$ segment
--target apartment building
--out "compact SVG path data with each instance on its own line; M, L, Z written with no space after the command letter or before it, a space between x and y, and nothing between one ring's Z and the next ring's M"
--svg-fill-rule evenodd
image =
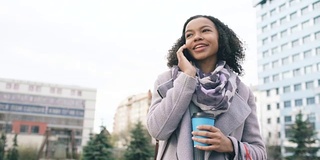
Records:
M114 118L113 130L113 134L118 136L119 137L116 144L116 147L121 148L125 148L127 144L128 145L130 137L130 132L138 121L141 121L143 126L146 126L147 114L151 101L151 92L149 91L150 92L133 95L128 97L121 102L117 108Z
M14 134L18 134L18 140L19 146L25 146L29 147L33 146L39 149L43 143L48 132L51 134L48 137L48 144L50 144L51 149L54 150L54 144L61 144L67 147L72 141L74 144L74 148L79 152L89 139L89 134L93 131L94 123L94 118L96 98L96 89L87 88L69 85L63 85L28 81L22 80L8 79L0 78L0 131L7 133L8 140L7 142L9 148L12 144L11 140ZM49 149L49 145L43 148Z
M295 122L295 117L299 111L302 111L304 119L308 119L312 123L314 128L318 131L318 138L320 138L320 0L253 0L254 7L256 8L257 26L257 34L258 46L257 50L258 58L258 72L259 86L258 90L262 92L260 100L261 109L262 113L261 122L263 138L267 143L267 145L278 145L282 146L282 155L291 155L285 150L285 146L294 146L287 139L290 134L290 126Z

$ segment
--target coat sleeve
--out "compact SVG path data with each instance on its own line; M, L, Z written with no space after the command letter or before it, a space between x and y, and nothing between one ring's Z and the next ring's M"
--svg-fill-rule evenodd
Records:
M235 154L234 160L242 159L245 160L249 158L247 156L246 158L247 151L250 156L251 156L251 160L266 160L267 158L266 149L260 133L260 130L257 117L255 99L253 94L249 89L249 94L248 103L251 108L251 112L250 114L245 121L243 133L241 141L239 141L235 138L233 137L229 137L231 140L234 148Z
M167 81L171 78L171 73L168 72L168 74L163 74L159 76L154 85L154 89L152 95L152 99L150 107L147 116L147 129L151 136L159 140L167 140L176 129L179 125L181 119L182 119L183 115L189 107L190 102L196 86L196 79L187 75L183 73L179 74L177 78L173 81L173 87L167 90L165 97L161 97L158 92L158 86Z

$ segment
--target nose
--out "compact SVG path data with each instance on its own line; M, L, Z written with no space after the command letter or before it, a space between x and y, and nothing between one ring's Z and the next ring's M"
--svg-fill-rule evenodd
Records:
M203 38L201 34L199 33L197 33L194 37L194 41L204 40L203 39Z

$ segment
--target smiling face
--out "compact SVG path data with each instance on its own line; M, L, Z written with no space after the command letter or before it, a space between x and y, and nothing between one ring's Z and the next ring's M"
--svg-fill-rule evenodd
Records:
M215 26L212 21L208 19L203 17L199 17L190 21L186 26L185 31L186 46L189 51L194 59L195 59L197 63L204 63L208 65L215 65L216 61L217 61L218 43L219 35L217 30Z

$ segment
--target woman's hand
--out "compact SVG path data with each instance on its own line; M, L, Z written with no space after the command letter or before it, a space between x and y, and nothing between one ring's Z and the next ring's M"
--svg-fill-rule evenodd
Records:
M192 133L194 137L192 137L193 140L198 142L203 143L209 144L209 146L197 146L195 147L201 150L205 150L208 151L213 150L219 152L223 152L227 153L234 152L233 146L231 140L227 137L217 128L213 126L207 125L202 125L197 127L197 129L201 131L193 131ZM197 138L194 136L200 136L209 137L207 138Z
M186 46L184 45L180 47L177 52L178 64L179 68L186 74L190 76L195 77L196 73L196 69L195 68L188 60L184 55L183 52L184 49L186 49Z

